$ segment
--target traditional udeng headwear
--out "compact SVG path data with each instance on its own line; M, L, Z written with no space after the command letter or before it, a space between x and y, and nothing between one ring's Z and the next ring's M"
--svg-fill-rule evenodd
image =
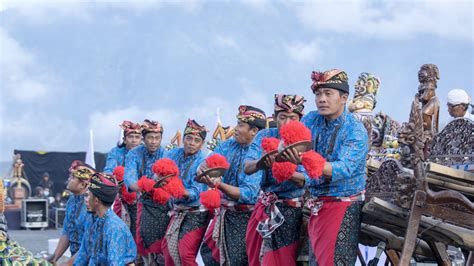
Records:
M161 124L157 121L154 121L146 119L143 123L141 127L142 129L142 134L145 135L148 133L163 133L163 128Z
M242 122L247 123L252 126L254 126L260 129L262 129L266 127L266 116L264 111L252 106L242 105L240 106L239 107L239 112L237 116L237 119Z
M304 102L306 101L303 96L294 95L276 94L275 95L275 102L274 109L275 113L277 113L281 111L292 112L296 113L303 117L304 113Z
M142 130L140 124L131 122L132 121L124 120L122 124L120 126L124 131L124 136L126 136L130 134L141 134Z
M205 137L206 139L207 131L205 127L198 124L195 120L190 119L189 118L185 128L184 133L183 135L185 136L189 134L200 136L204 141Z
M70 175L79 179L82 181L88 182L91 178L96 172L94 168L89 165L84 163L84 162L78 160L74 160L76 161L73 161L69 169Z
M329 88L338 90L349 94L348 76L344 71L336 69L332 69L334 70L330 70L323 72L319 72L313 71L311 77L313 83L311 86L313 93L319 88Z
M117 182L113 176L107 174L96 172L91 178L89 190L96 197L103 202L111 205L114 201L119 189Z

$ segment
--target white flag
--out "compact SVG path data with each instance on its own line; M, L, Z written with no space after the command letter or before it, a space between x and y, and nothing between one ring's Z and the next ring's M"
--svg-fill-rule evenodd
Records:
M94 131L90 130L90 137L88 150L87 150L85 158L85 163L93 167L93 168L97 167L95 165L94 151L93 142L93 132Z

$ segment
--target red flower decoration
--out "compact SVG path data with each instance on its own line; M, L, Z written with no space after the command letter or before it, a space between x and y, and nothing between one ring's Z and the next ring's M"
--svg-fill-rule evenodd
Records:
M309 129L302 123L298 121L292 121L287 124L283 125L280 130L280 134L282 139L284 142L285 146L288 146L294 143L301 141L311 141L311 133Z
M294 164L290 162L274 162L272 165L272 174L278 182L278 183L282 183L284 181L289 180L295 171L296 171L297 165Z
M150 192L155 184L154 180L150 179L145 176L143 176L138 180L137 184L141 191Z
M229 168L229 164L224 156L223 156L219 154L214 154L205 159L206 163L209 168L223 168L227 169Z
M124 174L124 170L125 170L123 166L117 166L113 171L113 175L117 180L118 181L123 181Z
M127 188L126 186L122 186L121 189L121 196L124 201L128 204L130 205L134 203L136 199L136 192L131 192L133 193L128 192Z
M184 186L182 182L179 178L175 176L169 179L168 178L168 182L165 186L161 187L167 192L174 198L181 198L184 196L185 190Z
M310 178L316 179L322 176L324 167L326 160L318 153L313 150L308 151L302 154L302 164Z
M170 159L166 158L158 160L153 164L152 168L152 171L159 176L162 177L171 175L175 176L179 175L179 169L174 161Z
M278 147L280 140L276 138L272 137L266 137L262 139L262 141L261 145L266 154L267 153L278 149Z
M220 207L220 204L221 196L218 190L216 189L210 189L210 190L203 192L200 193L200 201L207 209L212 210Z
M162 188L154 188L153 191L153 201L163 205L164 204L171 198L171 196L167 191Z

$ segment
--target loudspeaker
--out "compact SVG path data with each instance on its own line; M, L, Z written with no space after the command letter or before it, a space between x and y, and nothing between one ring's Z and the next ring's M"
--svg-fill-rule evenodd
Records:
M27 228L48 228L48 220L49 216L48 209L48 203L47 199L26 199L22 201L21 224L22 227Z
M64 224L65 215L66 213L66 209L64 208L56 208L55 211L55 221L56 229L63 228Z

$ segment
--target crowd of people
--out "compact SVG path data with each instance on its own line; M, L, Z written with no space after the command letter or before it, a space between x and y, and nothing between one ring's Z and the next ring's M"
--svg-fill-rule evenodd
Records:
M269 128L267 114L257 107L246 105L239 106L233 137L218 144L210 155L202 152L208 130L193 119L186 123L183 138L183 146L168 150L161 145L164 128L158 121L144 120L142 124L125 121L120 125L124 131L123 142L108 153L106 165L102 173L82 162L76 161L71 165L67 189L72 193L67 202L63 233L51 261L56 262L69 246L72 256L67 265L196 265L196 256L200 253L205 265L296 265L304 208L309 209L310 216L307 225L310 265L353 265L356 260L366 177L365 163L369 148L369 138L364 125L346 109L349 87L347 74L339 69L313 73L311 88L318 111L306 111L304 97L291 94L276 94L273 117L277 127ZM278 139L280 147L286 141L282 128L299 121L310 133L312 157L289 145L274 153L267 149L271 139ZM162 181L175 174L182 184L183 195L163 198L165 194L158 194ZM224 157L228 164L227 170L219 177L209 175L208 158L217 155ZM461 105L465 115L470 99L456 90L448 95L449 113ZM203 192L217 191L220 196L220 207L210 208L203 203ZM146 179L153 181L151 188Z

